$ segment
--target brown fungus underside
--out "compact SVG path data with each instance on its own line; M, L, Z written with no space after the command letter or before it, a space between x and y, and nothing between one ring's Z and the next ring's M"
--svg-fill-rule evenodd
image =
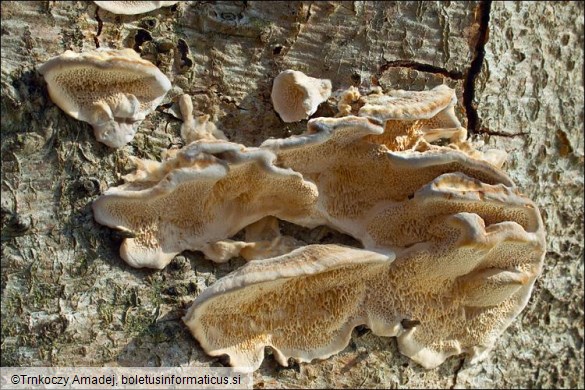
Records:
M52 58L39 67L39 71L45 78L51 100L66 113L76 119L87 122L92 125L96 139L112 148L120 148L132 141L141 123L161 102L171 87L169 79L153 64L143 59L132 49L115 50L111 49L98 49L93 51L78 53L69 50L62 54Z
M377 335L398 337L400 351L425 367L436 367L450 356L465 352L477 360L493 347L496 340L527 303L536 277L540 274L545 251L544 228L536 205L521 194L501 168L506 154L492 150L481 152L464 139L466 133L454 114L455 96L451 89L441 86L426 92L393 91L362 96L356 90L344 94L339 117L310 119L307 133L285 139L270 139L255 149L214 137L210 130L194 130L192 117L185 119L184 132L198 135L182 150L167 153L164 162L137 160L137 172L126 177L127 184L107 190L93 205L97 222L133 233L121 247L121 256L133 266L161 268L184 249L199 250L215 262L239 255L255 260L210 286L195 301L183 320L209 355L229 354L231 365L256 370L263 360L265 346L271 346L279 363L286 365L291 357L303 362L330 356L346 347L353 327L366 324ZM363 249L332 245L300 246L299 242L258 234L247 237L255 242L233 241L229 238L245 226L258 233L274 217L307 227L326 225L362 241ZM432 143L445 137L452 142L445 147Z

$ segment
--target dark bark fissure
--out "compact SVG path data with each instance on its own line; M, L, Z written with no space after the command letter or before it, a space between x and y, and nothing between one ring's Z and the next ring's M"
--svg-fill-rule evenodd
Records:
M465 362L465 358L461 358L455 370L452 386L449 388L454 389L457 384L457 380L459 372L461 371L463 367Z
M479 34L475 50L475 54L466 75L463 87L463 102L466 112L468 124L468 131L471 133L477 133L479 130L479 118L477 112L477 108L474 102L475 96L475 81L483 65L485 54L485 45L489 37L489 25L491 5L491 1L487 0L480 4L480 21Z
M512 137L525 136L530 134L527 132L511 133L513 134L494 131L492 131L484 127L482 127L476 131L481 134L484 134L492 136L508 137Z
M454 71L428 64L405 60L390 61L381 66L379 73L380 75L390 68L395 67L403 67L429 73L439 74L454 80L463 80L463 103L466 113L469 133L476 133L480 132L480 120L477 112L477 108L474 102L475 96L475 81L482 68L485 55L485 45L489 37L489 25L491 4L491 0L487 0L480 4L480 24L476 46L474 51L474 55L469 68L465 73ZM511 136L506 134L494 134L494 135ZM490 133L481 128L482 133ZM514 134L513 136L524 134Z
M390 68L397 67L402 67L416 70L422 72L440 74L446 77L456 80L461 80L465 78L461 72L454 71L450 71L446 69L428 64L420 63L412 61L406 60L396 60L387 62L380 67L380 73L383 73Z
M97 23L98 23L97 27L97 31L95 37L94 35L94 40L96 47L96 48L100 48L99 37L101 34L103 26L103 22L99 16L99 7L96 7L95 16Z

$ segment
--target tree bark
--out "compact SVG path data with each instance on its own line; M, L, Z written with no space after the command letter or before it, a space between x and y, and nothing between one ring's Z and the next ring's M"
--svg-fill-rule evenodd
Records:
M282 124L270 102L271 81L281 71L289 68L332 81L334 87L379 85L386 89L427 89L443 82L458 90L458 114L474 140L510 153L505 169L524 193L538 204L546 224L548 249L544 269L526 309L503 334L487 360L470 366L464 356L452 357L436 370L426 371L399 353L395 339L355 333L347 349L326 360L282 370L269 355L255 375L255 387L583 387L583 118L583 5L579 2L396 2L187 2L136 16L118 16L97 8L93 2L6 2L1 3L2 31L2 194L2 366L143 366L210 365L218 360L206 355L179 320L195 297L207 286L242 264L240 259L216 266L197 253L182 253L163 271L136 270L126 265L118 255L120 235L94 222L90 205L105 188L121 183L120 177L129 171L128 156L157 159L163 149L180 146L180 121L161 109L147 117L133 142L117 151L96 142L90 126L68 116L52 103L36 66L68 49L82 51L98 47L133 48L158 66L175 85L165 102L184 92L193 95L196 112L209 115L231 140L253 147L270 137L284 137L305 131L306 123ZM308 242L349 239L321 228L310 231L283 224L284 231ZM316 115L332 115L325 106Z

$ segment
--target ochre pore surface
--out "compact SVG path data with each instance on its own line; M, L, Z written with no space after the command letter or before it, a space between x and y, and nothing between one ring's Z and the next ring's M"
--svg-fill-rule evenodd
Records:
M346 347L353 327L364 324L379 336L397 336L401 352L427 368L435 367L449 357L466 351L475 361L492 348L497 338L525 306L537 276L541 273L545 250L544 227L536 205L521 194L501 168L505 159L505 151L479 151L465 139L465 132L454 114L455 94L444 85L427 92L396 91L362 95L353 91L339 95L346 99L337 118L312 118L304 134L283 139L269 139L255 149L217 138L211 131L178 151L169 152L163 162L136 160L138 171L126 177L127 184L110 189L93 204L97 222L133 233L122 245L121 256L132 265L162 268L182 249L201 250L208 258L219 262L238 255L255 260L215 283L197 298L183 320L208 354L215 355L229 354L231 365L252 370L260 367L266 346L271 346L279 363L286 365L289 357L305 362L330 356ZM360 240L364 248L329 245L300 246L298 241L279 241L277 229L266 224L274 217L307 227L326 225ZM230 240L239 230L256 223L246 236L251 242Z
M51 100L70 116L91 124L97 139L110 147L119 148L132 140L142 120L158 106L171 86L169 79L153 64L143 59L132 49L115 50L111 49L99 49L78 54L70 50L49 60L38 68L46 80Z

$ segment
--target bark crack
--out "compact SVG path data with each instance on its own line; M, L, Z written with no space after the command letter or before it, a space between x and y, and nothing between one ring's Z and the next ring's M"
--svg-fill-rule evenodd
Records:
M440 74L446 77L456 80L464 80L464 75L460 72L447 70L447 69L428 64L415 62L416 61L402 60L397 60L395 61L389 61L380 67L380 73L383 73L390 68L395 67L403 67L412 69L423 72L431 73Z
M461 371L463 367L465 362L465 358L461 358L457 367L456 368L454 373L453 382L450 388L450 389L454 389L457 384L457 380L459 372Z
M98 24L97 27L96 35L94 37L94 42L96 46L96 48L100 48L99 37L101 34L103 27L103 22L100 17L99 14L99 7L96 7L95 16L96 20Z
M524 136L530 134L526 132L512 133L505 133L496 131L492 131L484 127L481 128L476 131L480 134L483 134L491 136L510 137Z
M480 24L477 43L476 44L474 57L468 70L464 81L463 90L463 103L466 111L468 126L468 130L472 133L477 133L479 130L479 119L477 111L477 105L474 101L475 97L475 81L483 65L485 54L485 45L488 39L489 25L491 5L491 0L487 0L480 3Z

